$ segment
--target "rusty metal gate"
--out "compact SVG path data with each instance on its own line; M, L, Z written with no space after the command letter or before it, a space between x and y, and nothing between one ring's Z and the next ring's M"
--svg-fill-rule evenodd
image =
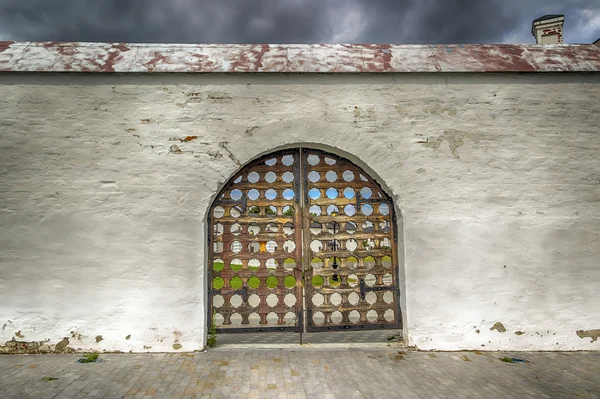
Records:
M209 222L211 228L209 256L209 326L213 325L219 333L277 331L311 332L316 331L397 328L401 326L399 299L397 231L393 203L374 180L347 159L323 151L308 149L291 149L268 155L246 166L231 179L217 197L212 207Z

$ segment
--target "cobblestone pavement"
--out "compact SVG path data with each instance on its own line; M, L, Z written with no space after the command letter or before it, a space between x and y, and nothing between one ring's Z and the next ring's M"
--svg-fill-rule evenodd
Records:
M239 349L224 348L202 353L178 354L102 354L100 363L81 364L76 362L78 355L0 355L0 398L7 398L237 398L514 398L600 398L600 352L548 353L448 352L417 352L394 349ZM500 360L505 355L525 358L529 363L507 363Z

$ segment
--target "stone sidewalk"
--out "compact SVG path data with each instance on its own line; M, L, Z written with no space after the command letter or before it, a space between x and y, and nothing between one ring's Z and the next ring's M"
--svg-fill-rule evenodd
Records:
M570 398L600 398L600 352L546 353L450 352L419 352L384 349L271 349L217 349L202 353L178 354L103 354L101 363L81 364L76 362L80 355L0 355L0 398L277 398ZM500 360L505 355L525 358L528 363L507 363Z

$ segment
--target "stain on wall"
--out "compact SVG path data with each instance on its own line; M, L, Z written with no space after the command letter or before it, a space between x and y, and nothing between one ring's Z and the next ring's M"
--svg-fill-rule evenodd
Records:
M503 324L501 322L497 322L490 328L490 332L491 331L495 330L501 333L503 333L507 331Z
M183 333L177 330L175 330L174 332L173 330L174 340L174 344L172 345L173 349L178 350L182 348L182 344L181 346L180 341L182 339L183 335Z
M418 143L422 144L426 147L438 150L443 142L447 142L451 155L456 159L459 159L458 149L464 145L466 138L474 142L472 143L478 144L480 139L478 135L459 130L450 129L445 131L442 135L429 137L424 141L419 141Z
M376 113L374 107L371 107L365 110L364 110L357 106L355 106L353 110L354 122L356 124L362 121L376 121L377 119Z
M181 154L182 152L182 150L176 145L172 145L170 148L169 152L175 154Z

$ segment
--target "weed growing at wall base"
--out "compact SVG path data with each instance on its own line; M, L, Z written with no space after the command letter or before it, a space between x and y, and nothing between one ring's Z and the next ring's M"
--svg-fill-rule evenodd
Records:
M92 363L101 361L99 358L99 354L96 352L92 352L94 353L84 354L82 358L77 361L80 363Z
M215 319L215 314L213 311L212 319L207 339L207 346L211 348L215 347L217 343L217 335Z

